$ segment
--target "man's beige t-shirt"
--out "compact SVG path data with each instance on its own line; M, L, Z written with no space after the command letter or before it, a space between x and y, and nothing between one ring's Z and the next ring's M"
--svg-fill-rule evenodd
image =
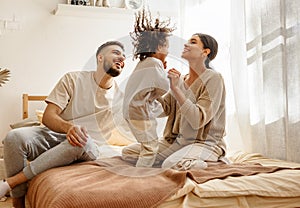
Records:
M60 80L45 101L53 103L62 109L61 117L65 120L70 121L75 124L86 127L90 136L95 140L98 145L103 145L109 139L111 132L115 127L116 115L120 114L119 110L122 108L120 106L123 95L115 82L111 88L106 90L99 87L96 83L93 77L93 71L80 71L76 72L71 72L64 75Z

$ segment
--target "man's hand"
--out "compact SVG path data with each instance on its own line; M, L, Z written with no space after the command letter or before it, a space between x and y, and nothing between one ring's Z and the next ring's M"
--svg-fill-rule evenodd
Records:
M88 136L87 131L85 127L82 127L78 125L73 125L68 131L66 135L67 139L72 146L77 146L81 147L85 146L86 142L87 142Z

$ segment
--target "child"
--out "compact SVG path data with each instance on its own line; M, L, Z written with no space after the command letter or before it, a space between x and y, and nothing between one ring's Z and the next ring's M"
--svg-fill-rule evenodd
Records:
M123 107L123 114L128 123L133 134L141 145L141 149L139 157L136 164L136 167L151 167L154 163L158 149L158 138L156 130L157 124L156 118L163 112L161 104L156 100L169 90L169 81L165 71L166 67L166 63L165 59L168 53L169 43L168 38L174 29L169 27L168 29L169 21L160 22L157 18L153 26L151 14L143 10L136 15L136 17L134 32L130 33L134 49L134 58L140 60L136 66L128 81L126 86Z

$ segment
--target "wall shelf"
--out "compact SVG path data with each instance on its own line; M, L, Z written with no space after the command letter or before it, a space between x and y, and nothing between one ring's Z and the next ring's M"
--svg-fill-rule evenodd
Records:
M118 15L127 16L134 16L135 11L130 9L124 8L116 8L112 7L108 8L107 7L87 6L78 5L62 4L58 4L56 8L53 12L54 15L64 16L85 17L94 17L115 16L120 16Z

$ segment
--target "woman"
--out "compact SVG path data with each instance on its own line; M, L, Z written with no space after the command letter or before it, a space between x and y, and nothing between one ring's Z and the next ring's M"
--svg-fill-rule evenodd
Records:
M210 61L216 57L218 50L218 43L214 38L206 34L195 33L184 47L181 57L188 61L189 67L189 73L182 78L179 72L174 68L168 71L168 77L170 80L170 87L171 91L163 97L160 101L168 118L164 132L163 138L159 144L159 149L156 160L156 164L160 164L164 168L171 168L179 170L187 170L191 168L206 168L208 164L219 162L229 163L225 156L226 146L223 138L225 134L225 88L223 79L221 74L211 69L209 65ZM137 157L140 148L139 144L133 144L123 149L122 155L125 160L134 161Z

